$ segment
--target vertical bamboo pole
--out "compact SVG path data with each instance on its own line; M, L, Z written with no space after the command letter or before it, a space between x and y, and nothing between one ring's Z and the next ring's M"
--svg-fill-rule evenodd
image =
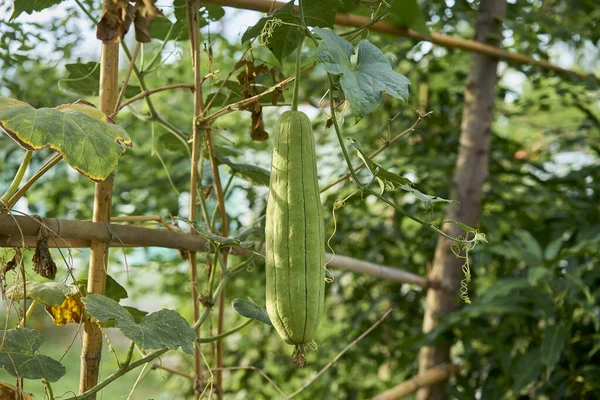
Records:
M472 227L477 224L481 206L481 191L488 174L489 155L497 76L498 59L479 53L473 53L471 63L471 67L467 82L461 127L459 154L456 163L451 198L459 201L450 205L445 220L460 221ZM458 289L462 276L461 267L463 260L455 257L450 248L450 242L444 238L439 238L437 245L429 280L441 282L446 290L428 290L422 330L426 333L433 329L441 318L451 313L457 306ZM503 19L506 13L506 0L481 0L476 25L476 41L497 45L501 36ZM432 367L449 361L450 344L446 343L436 347L423 347L420 354L419 373L423 374ZM441 383L420 389L418 393L418 400L441 399L448 398ZM448 234L455 236L463 233L455 225L447 229Z
M84 323L83 346L81 357L81 363L79 391L82 393L96 385L98 381L102 347L102 332L97 324L86 319ZM118 43L110 44L101 43L101 55L99 97L100 108L106 115L110 115L113 111L117 102L118 92ZM103 294L105 289L107 263L108 259L108 243L92 241L90 248L90 261L88 273L88 284L87 289L88 293ZM114 174L107 179L95 185L93 216L93 222L109 222L111 214L113 182ZM114 7L112 0L104 0L104 10ZM90 399L96 399L95 395Z
M195 88L194 116L193 129L194 134L192 162L192 172L190 184L190 220L195 221L196 217L196 207L197 199L196 195L200 131L204 130L206 134L206 145L208 150L221 219L221 232L222 236L228 236L228 219L226 214L224 197L211 132L208 125L198 125L198 120L204 113L205 106L203 102L201 86L200 54L200 33L198 15L200 0L186 0L187 21L194 72ZM217 342L216 361L216 386L215 391L218 399L222 399L222 373L223 343L221 339ZM197 294L197 274L196 259L195 254L190 256L190 278L193 282L194 320L199 314ZM217 329L219 334L223 332L223 321L225 294L224 290L220 293L218 309L218 322ZM199 350L196 349L195 359L196 399L199 399L200 393L198 385L201 375L201 362ZM223 262L227 263L227 253L223 252ZM219 268L216 264L212 268Z
M198 161L199 157L201 137L201 128L197 122L204 108L201 86L200 51L200 35L198 18L200 4L198 0L186 0L186 15L189 35L193 72L194 70L194 108L192 124L193 139L191 164L189 216L190 221L196 222L197 216ZM193 313L194 323L200 318L200 306L198 288L197 257L197 252L190 252L189 256L190 272L190 279L192 286ZM201 354L198 345L196 345L194 357L194 384L195 398L199 400L202 390L202 375ZM197 330L197 336L200 337L200 330ZM192 230L192 235L196 232Z

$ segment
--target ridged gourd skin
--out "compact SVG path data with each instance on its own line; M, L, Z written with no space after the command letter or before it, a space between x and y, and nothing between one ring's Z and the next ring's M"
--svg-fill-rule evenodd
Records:
M306 114L299 111L286 111L278 118L273 147L269 195L267 204L266 223L266 308L272 323L281 337L286 343L301 346L313 341L324 307L325 269L324 225L319 191L314 138L310 121Z

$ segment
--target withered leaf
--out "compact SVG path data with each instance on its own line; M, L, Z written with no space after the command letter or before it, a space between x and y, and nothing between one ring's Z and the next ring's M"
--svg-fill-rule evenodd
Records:
M51 256L48 246L48 229L43 225L41 225L38 234L35 252L32 259L34 270L38 275L48 279L55 280L57 269L56 265Z
M134 23L136 40L139 42L146 43L151 41L151 27L153 22L158 16L163 15L161 10L155 6L155 0L137 0L135 6L135 12Z
M262 107L258 106L252 113L252 124L250 128L250 135L254 141L266 141L270 135L264 130L264 123L262 115Z
M98 39L103 41L105 43L119 43L128 31L135 14L135 7L129 4L129 0L115 0L112 2L107 2L106 5L105 10L99 23L98 23L96 35Z

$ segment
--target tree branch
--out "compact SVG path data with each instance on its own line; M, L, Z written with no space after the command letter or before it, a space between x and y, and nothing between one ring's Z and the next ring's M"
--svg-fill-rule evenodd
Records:
M0 214L0 247L21 247L24 241L26 246L35 247L37 235L42 222L51 235L48 245L53 248L88 248L91 240L107 243L114 247L157 247L179 249L190 251L207 252L208 244L204 238L184 233L175 232L162 229L151 229L128 225L108 224L49 218L39 220L29 216L17 216L6 214ZM421 276L398 268L389 267L341 255L337 255L327 266L334 268L363 274L396 283L404 283L416 285L422 288L435 287L432 282ZM251 256L249 250L234 248L234 254ZM325 259L329 260L334 256L328 252Z
M436 33L432 33L430 37L424 36L410 29L400 27L388 22L379 22L370 27L370 31L408 38L418 41L426 41L449 48L459 49L483 54L517 64L537 66L543 69L553 71L563 75L573 75L581 79L586 79L588 74L565 69L546 61L537 60L524 54L506 51L497 47L478 42ZM285 3L268 0L205 0L206 3L229 7L258 11L266 13L284 6ZM371 20L367 17L344 13L337 13L334 21L338 25L353 27L360 27L371 23Z

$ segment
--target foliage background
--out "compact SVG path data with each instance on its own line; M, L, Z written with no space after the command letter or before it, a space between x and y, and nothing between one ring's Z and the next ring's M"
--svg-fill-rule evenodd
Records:
M489 175L484 191L480 228L490 240L473 254L471 293L472 306L463 306L428 337L421 335L424 292L409 285L400 285L335 270L335 282L328 285L327 308L319 334L319 350L309 356L310 367L298 371L290 361L290 349L267 327L257 323L226 339L226 366L252 365L264 370L287 393L293 392L391 306L394 310L386 322L355 346L300 397L352 399L368 398L416 374L419 346L453 340L452 357L463 368L446 387L455 398L600 398L600 275L598 249L600 245L599 185L600 123L597 80L577 81L526 66L516 67L501 62ZM399 61L393 66L412 81L408 104L389 98L372 114L355 126L349 114L344 124L344 135L358 139L367 151L380 146L388 119L401 110L392 130L399 133L415 121L415 108L434 112L412 135L388 149L378 161L387 168L410 177L422 192L448 197L458 144L462 106L470 55L464 52L372 33L368 38ZM96 62L98 57L91 24L74 2L67 1L44 12L8 21L10 5L0 6L0 94L26 101L37 107L49 107L83 98L96 102L94 95L65 89L68 64ZM114 215L186 215L189 165L185 148L161 127L135 117L149 112L141 102L119 114L119 123L129 131L135 146L121 160L116 172ZM565 66L599 75L599 12L593 0L541 2L521 0L510 3L502 43L509 49L549 59ZM354 197L338 213L338 231L331 244L338 253L426 275L437 237L379 203ZM174 251L153 248L111 252L110 275L130 290L128 302L148 311L166 307L191 315L187 266ZM34 186L16 209L41 216L80 219L91 218L93 183L61 163ZM317 105L326 88L325 73L315 70L307 75L301 89L304 110L312 116L318 145L320 183L328 183L345 169L336 140ZM228 71L240 56L242 25L251 25L260 15L226 10L225 18L202 29L212 45L213 69ZM238 112L217 120L218 144L235 148L234 160L269 168L269 143L250 140L250 113ZM467 38L473 37L476 1L435 1L422 4L430 30ZM267 190L235 177L227 201L234 233L264 213ZM149 87L191 81L187 42L170 42L163 51L164 66L146 77ZM225 373L227 398L271 399L278 395L255 371L244 370ZM188 91L158 93L152 99L162 117L189 134L192 97ZM189 397L192 385L184 379L151 370L137 395L141 398L162 392L171 399ZM227 298L251 298L260 303L264 296L263 265L259 263L229 284ZM7 187L24 154L7 135L0 135L0 193ZM347 182L323 194L327 231L332 231L331 204L352 190ZM45 328L47 352L59 355L67 346L56 329ZM413 214L425 215L422 207L409 196L399 193L391 196ZM180 354L164 357L163 363L184 371L191 371L191 360ZM79 375L76 345L66 360L69 377ZM76 273L85 276L88 252L74 252ZM267 106L264 111L266 131L271 131L280 110ZM51 154L46 150L35 153L30 172L42 164ZM147 61L159 47L159 40L143 47ZM236 326L240 317L228 309L225 326ZM108 393L126 394L134 377ZM32 323L46 326L49 320L39 309ZM259 51L255 57L278 64L266 51ZM83 1L98 16L99 2ZM170 16L174 8L166 1L159 6ZM308 44L305 57L315 57L315 48ZM281 68L286 77L292 73L291 62ZM208 166L203 177L205 186L211 182ZM442 218L443 206L436 206L436 217ZM229 167L221 166L226 181Z

